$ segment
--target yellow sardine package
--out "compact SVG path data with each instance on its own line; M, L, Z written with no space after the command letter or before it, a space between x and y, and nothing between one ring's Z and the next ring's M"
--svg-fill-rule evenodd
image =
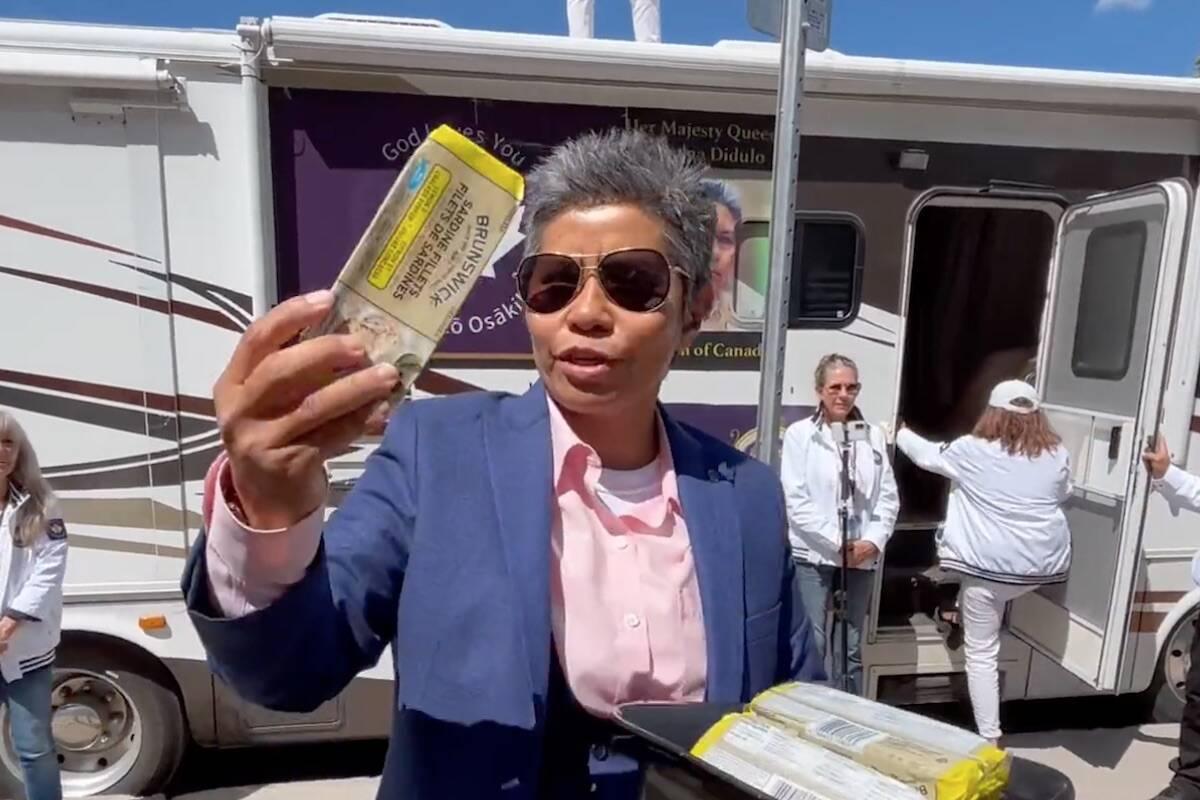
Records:
M1008 783L1011 769L1011 756L976 734L912 712L843 692L820 684L794 682L772 687L751 705L763 706L762 696L773 693L829 715L837 716L857 724L925 748L946 753L961 759L971 759L978 763L980 772L977 795L984 800L1000 797Z
M984 778L987 768L980 759L955 753L904 737L895 735L804 703L796 694L767 690L754 698L750 706L754 713L783 725L806 740L844 756L918 789L923 796L937 800L983 800L986 790Z
M524 196L524 178L474 142L444 124L435 129L412 154L336 279L332 289L335 299L333 310L321 324L305 334L310 337L333 333L357 333L363 337L371 363L392 363L402 376L395 395L402 396L419 376L475 283L493 257Z
M770 796L800 800L920 800L923 796L917 789L807 741L770 720L748 712L727 715L710 729L692 749L692 755L710 766Z

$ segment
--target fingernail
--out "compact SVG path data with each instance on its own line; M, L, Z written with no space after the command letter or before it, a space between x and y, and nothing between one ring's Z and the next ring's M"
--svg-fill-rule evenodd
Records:
M316 306L321 306L330 304L333 300L333 296L332 292L326 289L321 289L304 295L304 299L309 303Z
M374 369L376 374L381 378L392 380L398 380L399 375L394 365L388 363L384 363L375 366Z

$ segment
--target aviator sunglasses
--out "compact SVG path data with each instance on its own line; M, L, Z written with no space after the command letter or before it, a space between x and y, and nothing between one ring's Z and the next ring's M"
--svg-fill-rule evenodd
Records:
M543 314L555 313L567 307L582 290L587 273L594 272L605 295L617 306L632 312L653 312L664 304L669 294L672 271L688 278L686 270L670 265L663 253L647 248L629 248L604 253L594 267L584 267L576 257L555 253L534 253L523 259L517 271L518 296L524 305L533 312Z

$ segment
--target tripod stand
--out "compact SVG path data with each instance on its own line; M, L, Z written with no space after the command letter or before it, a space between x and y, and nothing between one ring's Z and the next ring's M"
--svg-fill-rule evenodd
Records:
M847 562L847 547L849 540L849 518L854 490L853 478L851 474L850 457L854 443L851 437L851 425L843 424L832 426L840 457L840 486L838 510L840 533L840 550L841 554L840 583L834 595L834 621L839 633L839 644L841 660L840 688L847 692L851 692L848 657L848 590L849 568Z

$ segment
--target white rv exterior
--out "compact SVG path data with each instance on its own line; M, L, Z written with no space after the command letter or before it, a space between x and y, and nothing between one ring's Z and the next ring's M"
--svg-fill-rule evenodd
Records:
M735 41L707 47L596 41L450 29L427 21L329 17L249 21L230 31L183 31L0 21L0 404L19 415L64 503L72 544L60 669L65 779L71 796L153 789L170 777L187 739L209 746L386 735L391 694L389 656L313 715L280 714L243 703L212 677L178 591L185 554L199 532L200 480L219 446L210 388L249 320L292 292L329 282L424 125L450 120L519 168L573 131L604 123L649 127L703 153L741 195L744 218L733 326L703 336L668 379L662 399L680 416L749 448L758 388L754 257L767 220L777 48ZM1001 657L1006 698L1069 696L1094 692L1145 693L1162 716L1176 715L1197 601L1189 570L1200 521L1151 495L1137 457L1142 440L1160 426L1180 464L1200 470L1196 385L1200 362L1200 271L1196 241L1200 87L1194 80L860 58L829 52L808 55L800 197L808 253L786 345L785 419L808 413L812 365L826 351L846 352L860 364L868 420L919 419L951 436L970 417L970 404L945 411L992 373L1021 371L1030 360L1073 458L1079 490L1070 508L1077 558L1067 587L1030 596L1015 606ZM900 703L944 699L953 693L963 665L914 595L928 582L940 491L910 473L903 521L880 572L865 658L869 691ZM518 247L495 263L415 394L419 397L471 388L522 390L535 378L505 280ZM339 482L352 482L372 444L330 465Z

